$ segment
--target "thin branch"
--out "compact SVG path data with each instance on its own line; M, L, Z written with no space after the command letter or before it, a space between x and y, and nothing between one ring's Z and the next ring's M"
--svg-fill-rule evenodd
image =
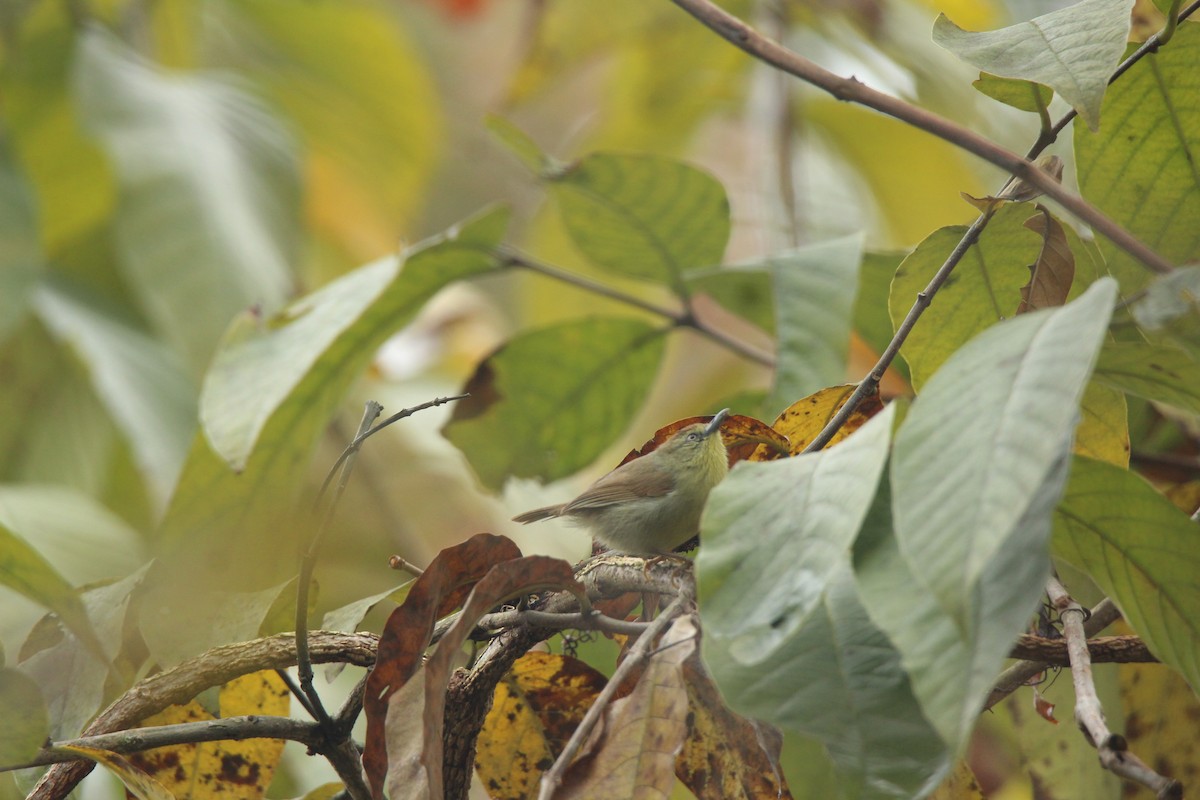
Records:
M1039 674L1056 665L1043 661L1027 660L1012 665L999 676L984 706L984 711L991 708ZM1120 612L1110 599L1104 598L1092 609L1084 625L1085 634L1090 637L1097 635L1120 617Z
M383 410L383 406L373 400L366 403L357 435L338 462L341 467L341 475L334 495L325 512L302 557L298 581L295 624L295 635L298 664L297 669L300 690L308 700L306 708L314 713L315 718L327 732L332 733L334 725L313 684L313 671L307 645L309 588L320 547L329 528L336 506L346 487L361 443L373 422ZM332 474L332 469L321 490L322 494Z
M24 764L0 766L0 772L80 760L84 757L51 749L66 746L86 747L124 754L143 751L161 747L216 741L239 741L258 738L292 740L313 748L322 742L321 732L315 723L274 716L251 715L126 730L54 742L47 745L29 762Z
M1046 591L1061 620L1069 654L1075 693L1075 720L1090 743L1097 748L1102 766L1125 779L1139 783L1155 791L1159 798L1182 798L1182 786L1179 782L1158 774L1130 752L1124 738L1109 731L1093 680L1090 656L1083 624L1086 614L1083 608L1072 599L1059 581L1052 577L1047 581Z
M621 685L650 654L651 648L673 619L679 615L692 598L682 593L653 621L629 651L625 659L618 667L591 706L559 756L542 777L538 800L549 800L562 782L564 774L588 736L598 723L600 718Z
M839 100L855 102L924 130L978 156L1036 187L1078 218L1155 272L1165 274L1173 270L1174 266L1092 205L1072 194L1031 162L967 128L926 110L870 88L854 77L843 78L822 68L791 50L763 36L741 20L731 15L708 0L671 0L677 5L719 35L754 57L828 92Z
M773 356L710 326L688 311L678 311L649 302L600 282L537 260L505 246L496 250L497 257L507 266L524 269L575 287L593 294L614 300L668 320L677 328L689 328L748 360L770 367L776 362Z
M411 562L398 555L393 555L388 559L389 568L396 570L405 572L415 577L419 577L423 574L424 570Z

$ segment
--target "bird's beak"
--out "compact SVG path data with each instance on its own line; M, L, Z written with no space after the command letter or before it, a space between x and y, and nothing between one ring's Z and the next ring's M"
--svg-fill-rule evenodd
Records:
M730 409L726 408L717 413L705 428L703 432L706 437L710 436L718 431L722 423L729 415Z

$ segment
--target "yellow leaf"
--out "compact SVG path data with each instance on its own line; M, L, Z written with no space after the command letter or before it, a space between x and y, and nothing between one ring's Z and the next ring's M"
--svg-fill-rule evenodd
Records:
M125 786L128 792L140 800L175 800L175 796L164 786L121 755L109 751L86 747L66 745L54 749L80 755L103 765L117 776Z
M132 756L130 760L165 786L180 800L197 800L213 797L253 800L263 797L281 757L284 744L281 740L249 739L244 741L224 741L159 748ZM264 671L243 676L224 685L219 694L220 716L224 718L245 715L287 716L290 706L289 692L281 678L273 671ZM199 703L194 700L185 705L172 706L142 722L143 727L214 719Z

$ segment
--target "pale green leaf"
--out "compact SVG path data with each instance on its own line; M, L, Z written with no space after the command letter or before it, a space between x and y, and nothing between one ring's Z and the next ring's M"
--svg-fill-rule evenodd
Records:
M1200 24L1182 24L1168 46L1142 59L1109 88L1102 110L1104 123L1098 134L1076 125L1074 139L1077 178L1082 196L1168 260L1183 264L1200 254L1200 226L1193 223L1200 217L1200 177L1195 154L1200 151L1200 105L1193 100L1200 95ZM1144 286L1153 274L1129 255L1102 238L1099 243L1112 274L1120 280L1122 293L1127 296Z
M697 270L688 273L685 281L692 291L706 293L715 299L728 310L754 323L769 333L775 333L774 307L771 276L763 264L757 262L717 268Z
M500 488L508 477L540 477L548 481L567 476L589 464L624 431L644 401L654 379L663 353L665 331L637 320L621 318L596 318L564 323L517 336L481 364L465 388L474 398L458 404L442 433L466 454L477 476L487 487Z
M297 549L308 534L301 521L311 519L310 506L295 501L303 487L314 445L351 383L358 378L386 338L413 319L430 298L451 281L487 272L496 265L492 252L499 242L509 215L496 209L458 227L457 232L422 243L410 250L402 268L394 259L383 260L343 277L292 306L299 316L284 314L267 328L246 327L241 336L229 336L211 369L201 397L202 420L213 440L221 442L225 458L245 458L245 468L237 473L209 447L204 434L195 439L158 538L163 556L177 572L176 580L262 589L294 572ZM336 320L327 305L336 301L334 306L350 315Z
M103 29L89 28L81 35L74 79L84 122L105 147L114 163L122 192L115 222L123 274L150 320L196 374L206 366L220 335L237 312L254 305L272 312L281 305L291 287L290 262L295 254L299 188L292 142L285 128L256 100L229 81L210 74L171 74L149 65Z
M772 278L778 346L774 382L767 408L776 413L790 406L793 401L845 380L859 267L862 259L863 235L855 234L774 256L766 262Z
M901 352L910 368L914 385L918 390L948 357L974 336L1003 319L1013 316L1021 301L1020 290L1029 280L1028 265L1035 261L1042 245L1042 238L1022 224L1034 211L1025 204L1007 205L995 214L975 245L968 250L904 344ZM966 227L954 226L937 230L923 241L901 264L892 283L890 305L893 324L898 327L915 301L966 231Z
M1122 55L1129 32L1132 0L1083 0L1075 4L1006 28L985 32L967 32L955 25L942 13L935 22L933 38L936 43L977 68L1002 77L1024 79L1049 86L1074 107L1094 131L1099 124L1101 103L1108 80Z
M1181 672L1195 691L1200 691L1200 581L1200 528L1141 477L1117 466L1077 457L1066 492L1055 518L1054 553L1085 570L1119 606L1126 620L1160 659Z
M730 211L724 188L713 176L683 162L651 156L600 153L588 156L557 174L552 183L565 226L579 250L596 264L618 273L663 283L680 292L685 271L720 264L730 232Z
M64 579L55 568L21 537L4 524L0 524L0 583L54 612L100 662L106 665L108 656L89 619L86 611L73 586Z
M1059 309L1030 313L990 328L956 352L927 383L898 431L891 461L891 524L878 525L870 544L859 555L859 584L870 616L896 644L925 714L955 753L962 747L1011 643L1034 608L1049 570L1048 549L1050 518L1066 476L1067 457L1085 385L1106 329L1116 291L1115 283L1104 279L1075 301Z
M262 432L283 405L298 402L298 390L304 383L333 381L340 387L365 365L385 336L406 324L429 298L448 283L486 271L496 264L490 250L497 245L507 223L507 209L496 209L453 229L443 236L418 245L407 256L403 267L391 256L348 274L289 306L278 318L265 322L253 317L243 319L228 332L207 375L200 399L201 422L209 442L236 470L244 467Z
M107 667L87 652L76 636L65 636L50 646L40 650L21 662L19 669L37 682L47 702L51 724L51 738L56 740L78 736L104 702ZM145 574L144 568L119 581L82 592L81 600L108 657L115 658L124 640L131 595L143 581Z
M876 353L882 353L894 335L894 326L889 311L889 297L892 282L900 264L905 257L906 253L868 252L864 253L859 272L859 282L854 311L854 329ZM893 368L904 369L904 364L895 361Z
M1168 345L1134 342L1110 342L1105 344L1096 367L1096 379L1111 387L1146 399L1164 403L1195 413L1200 413L1200 363L1187 351Z
M33 289L42 270L43 262L31 188L20 171L12 156L10 141L0 126L0 343L17 327L25 315Z
M971 84L980 92L1000 102L1020 110L1037 113L1047 108L1053 96L1053 89L1030 81L1002 77L984 72Z
M849 567L851 546L871 506L887 457L893 414L889 408L843 443L827 451L773 462L740 464L711 494L702 523L702 547L696 561L704 627L704 657L729 704L742 713L783 727L786 737L800 733L822 740L837 768L843 793L850 797L909 797L949 766L944 743L921 714L896 650L868 618L857 595Z
M165 507L196 428L196 390L178 356L156 340L137 329L93 297L89 297L58 282L50 282L37 293L36 304L39 317L61 342L72 349L82 362L99 397L129 443L145 481L160 509Z
M548 157L534 141L523 131L507 119L497 115L489 115L486 120L486 127L521 163L535 175L544 176L563 167L554 160Z
M50 733L47 707L38 685L34 680L18 670L0 666L0 707L4 716L4 724L0 726L0 766L26 763L38 752Z

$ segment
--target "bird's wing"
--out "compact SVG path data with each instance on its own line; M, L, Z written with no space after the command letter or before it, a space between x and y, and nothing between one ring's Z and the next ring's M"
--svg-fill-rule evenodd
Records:
M579 496L564 506L562 510L563 515L582 510L596 509L644 498L663 496L672 491L675 485L674 479L666 472L656 472L640 476L638 481L632 482L618 470L601 478Z

